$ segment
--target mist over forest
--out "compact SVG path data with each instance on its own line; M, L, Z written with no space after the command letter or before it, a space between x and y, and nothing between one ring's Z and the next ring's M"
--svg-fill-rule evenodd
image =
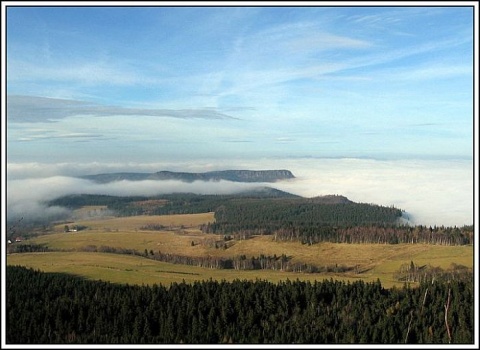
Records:
M295 159L250 161L219 163L211 162L122 164L108 163L104 164L94 163L65 164L9 163L7 167L7 216L9 221L17 220L22 217L33 220L49 220L68 215L66 208L46 206L46 202L70 194L99 194L119 196L152 196L171 193L184 192L199 194L233 194L265 186L274 188L307 198L326 195L342 195L355 202L394 206L405 211L405 217L411 224L457 226L473 224L473 175L471 162L459 160L449 161L406 160L386 161L367 159ZM156 181L152 180L136 181L121 181L102 184L76 177L78 176L125 171L134 172L154 172L163 170L193 172L220 170L228 169L248 169L253 170L288 169L295 175L294 179L272 183L247 183L227 181L196 181L188 183L176 180Z

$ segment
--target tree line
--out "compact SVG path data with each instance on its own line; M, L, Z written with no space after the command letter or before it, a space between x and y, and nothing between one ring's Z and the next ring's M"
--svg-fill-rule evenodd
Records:
M236 280L232 282L208 280L188 284L184 282L167 286L160 284L137 286L87 280L64 274L46 273L18 266L6 266L6 344L215 344L226 343L249 344L434 344L472 344L474 337L474 295L473 280L427 281L414 288L406 284L401 288L384 289L379 281L370 283L358 281L352 283L331 280L315 281L285 281L277 282Z
M283 228L274 232L274 239L280 241L298 241L309 245L322 242L363 244L361 243L378 244L414 244L457 245L471 245L474 241L474 233L473 226L453 227L429 227L421 225L411 226L402 225L400 226L385 226L371 225L369 226L359 226L337 227L325 226L297 228L298 227Z
M325 203L318 199L309 199L286 194L279 197L267 197L248 195L199 195L183 193L149 197L121 197L97 195L79 195L63 197L51 202L51 205L59 205L74 208L86 205L106 205L120 216L141 215L160 215L214 212L215 221L201 226L202 232L232 236L236 239L247 239L255 235L272 235L276 241L299 241L305 244L314 244L322 242L345 243L371 243L388 244L411 243L453 245L461 245L474 244L473 226L453 227L439 227L413 226L398 224L403 213L401 209L364 203L355 203L350 201ZM163 203L156 206L142 206L138 204L149 199L163 199ZM156 229L154 226L145 229Z
M445 281L452 280L466 280L470 279L473 273L473 269L463 265L452 263L448 269L443 269L437 266L433 266L429 264L421 265L415 264L412 260L411 262L402 264L399 269L395 272L393 277L398 281L409 282L419 282L417 283L439 280Z
M143 253L135 249L106 246L87 245L81 248L75 248L76 251L122 254L139 256L164 262L216 269L255 270L272 270L288 272L319 273L331 272L336 273L352 272L361 273L358 265L352 266L347 266L343 264L317 265L291 261L292 257L285 254L271 256L262 254L248 257L244 254L231 257L217 257L211 256L199 257L168 253L149 251L145 249ZM468 279L472 273L472 269L465 266L453 263L449 269L445 270L437 266L415 264L411 261L400 266L393 276L395 280L407 282L423 282L438 279L444 280L451 279ZM18 244L7 246L7 253L49 252L56 251L43 244Z
M204 233L221 234L228 235L238 240L248 239L256 235L272 235L274 241L296 241L310 245L323 242L338 243L367 244L418 244L455 245L472 245L474 241L474 233L473 226L453 227L438 226L430 227L422 225L411 226L403 225L380 225L376 224L352 226L341 226L319 223L299 222L295 224L288 220L270 224L267 217L260 222L248 221L244 223L225 221L204 224L199 227Z
M80 251L132 255L139 256L155 260L164 262L216 269L255 270L275 270L287 272L297 272L314 273L331 272L340 273L354 270L357 267L349 267L342 264L328 265L317 266L317 265L291 261L291 257L286 254L269 256L263 254L248 257L244 254L231 257L199 256L190 256L150 250L145 249L143 253L135 249L106 246L87 245L83 247L72 249L64 249L61 251ZM45 252L56 251L43 244L19 244L10 246L7 249L8 254L15 253Z
M191 265L201 267L220 269L251 270L274 270L288 272L301 272L310 273L333 272L339 273L354 270L355 267L348 267L344 265L328 265L320 266L299 262L292 262L290 257L285 254L269 256L262 254L255 256L248 257L243 254L231 257L218 257L210 256L202 257L186 256L178 254L155 252L151 251L145 251L144 256L155 260L169 263Z

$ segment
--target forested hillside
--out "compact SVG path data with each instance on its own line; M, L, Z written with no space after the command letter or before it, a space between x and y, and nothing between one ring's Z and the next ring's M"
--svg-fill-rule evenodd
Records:
M215 220L221 226L225 234L241 225L260 225L265 232L287 225L308 225L350 226L366 224L393 225L402 213L400 209L369 204L351 202L343 196L333 196L317 197L312 199L304 198L274 189L264 189L260 191L252 191L235 195L199 195L186 193L172 194L150 197L123 197L92 195L76 195L63 197L47 203L52 206L61 206L73 209L88 205L105 205L119 216L146 215L181 214L209 212L215 212ZM142 202L162 199L162 203L152 208L143 206Z
M377 243L382 244L415 243L453 245L473 244L473 227L441 227L409 226L399 224L399 219L402 215L402 210L397 208L364 203L355 203L342 196L328 196L312 198L304 198L270 188L265 188L236 195L199 195L186 193L172 194L150 197L123 197L88 195L67 196L51 201L49 205L65 206L73 209L88 205L104 205L120 216L180 214L215 212L215 222L201 226L204 233L231 235L236 239L247 239L253 235L272 235L276 241L299 241L305 244L313 244L321 242L346 243Z
M61 344L70 343L87 344L182 344L206 344L229 343L252 344L266 343L277 344L341 344L358 343L381 344L425 343L448 344L472 344L474 335L474 293L472 280L428 281L415 288L384 289L379 282L373 283L356 282L350 283L328 280L315 282L287 281L276 284L264 281L205 281L192 284L175 283L169 288L162 285L146 286L117 285L99 281L87 281L73 276L44 273L16 266L7 266L6 290L6 344Z

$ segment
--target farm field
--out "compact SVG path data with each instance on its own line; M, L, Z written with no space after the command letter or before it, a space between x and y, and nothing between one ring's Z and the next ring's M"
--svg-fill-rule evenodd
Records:
M64 232L65 224L56 225L51 233L39 236L24 242L26 244L41 244L58 251L39 253L15 253L7 256L7 263L13 265L22 265L49 272L66 272L92 279L99 279L116 283L147 284L176 282L215 279L222 280L245 279L250 280L261 279L275 281L289 279L312 280L335 279L352 281L361 279L367 282L379 280L385 287L400 286L404 283L395 280L393 276L401 265L413 262L419 266L426 265L448 269L453 263L473 268L473 246L448 246L421 244L353 244L321 243L310 245L305 245L298 242L275 242L271 236L256 236L250 239L237 241L229 241L226 248L215 248L215 242L222 240L220 235L204 234L198 229L201 224L214 221L213 213L200 214L145 216L72 221L69 226L83 226L83 230L76 232ZM139 256L94 252L99 247L111 247L119 249L132 249L140 252L149 251L196 257L210 256L220 258L231 258L243 255L249 257L286 255L291 258L291 263L299 262L320 266L357 266L360 273L349 272L341 273L302 273L267 270L253 270L213 269L162 262ZM149 225L157 225L162 230L150 230L142 229Z

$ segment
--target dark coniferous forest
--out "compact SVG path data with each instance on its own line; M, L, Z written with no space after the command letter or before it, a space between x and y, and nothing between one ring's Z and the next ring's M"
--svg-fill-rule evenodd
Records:
M274 189L266 188L259 192L250 192L234 195L201 195L182 193L148 197L137 196L133 197L122 197L99 195L75 195L59 198L47 204L51 206L60 206L74 209L89 205L105 205L119 216L183 214L215 212L215 222L204 225L201 229L205 233L231 235L238 239L246 239L254 235L272 235L276 241L299 241L305 244L313 244L322 242L343 243L377 243L381 244L416 243L450 245L460 245L473 244L473 226L455 227L434 227L402 225L400 221L403 211L398 208L365 203L355 203L342 196L329 196L313 198L304 198ZM139 205L140 202L152 200L163 200L165 204L152 207Z
M6 307L6 344L211 344L224 343L259 344L352 344L356 343L383 344L427 343L446 344L472 344L474 337L474 292L472 278L427 281L412 289L406 283L403 288L384 289L379 282L367 283L361 281L350 283L328 280L314 282L286 281L276 284L265 281L203 281L192 284L174 283L169 288L163 285L143 286L119 285L98 281L90 281L69 275L46 273L17 266L7 266Z

